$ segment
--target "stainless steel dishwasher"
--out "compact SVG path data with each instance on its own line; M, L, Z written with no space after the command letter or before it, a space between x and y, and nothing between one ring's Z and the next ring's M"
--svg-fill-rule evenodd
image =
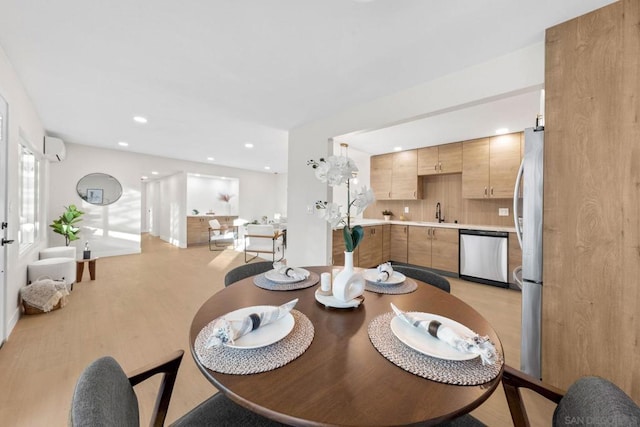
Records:
M465 279L482 283L504 287L508 287L508 233L506 232L461 229L459 233L459 247L460 277Z

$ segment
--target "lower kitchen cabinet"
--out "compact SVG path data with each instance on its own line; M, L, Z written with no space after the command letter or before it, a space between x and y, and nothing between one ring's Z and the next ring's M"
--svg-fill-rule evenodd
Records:
M377 226L368 226L364 227L364 237L358 248L359 251L357 259L357 267L370 268L376 267L383 262L383 228L382 224Z
M408 226L390 224L390 238L389 255L388 259L393 261L407 263L408 261Z
M458 243L458 230L446 228L417 226L408 226L408 263L425 267L456 273L458 272L458 258L459 254Z

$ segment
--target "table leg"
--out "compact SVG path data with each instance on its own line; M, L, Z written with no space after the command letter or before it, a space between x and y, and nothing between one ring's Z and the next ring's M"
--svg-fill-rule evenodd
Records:
M78 283L82 281L82 277L84 269L84 262L77 262L76 275L76 282Z
M96 264L96 260L93 260L89 261L89 266L90 278L91 280L95 280Z

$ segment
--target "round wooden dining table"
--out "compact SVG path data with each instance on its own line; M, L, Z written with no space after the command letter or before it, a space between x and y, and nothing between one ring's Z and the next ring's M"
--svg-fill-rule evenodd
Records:
M320 284L305 289L286 291L265 290L254 284L252 276L219 291L203 304L194 317L190 330L190 344L192 356L201 371L214 386L236 403L254 412L283 423L296 426L383 426L420 424L435 425L468 413L486 400L500 383L502 372L489 382L474 386L453 385L429 380L401 369L378 352L369 339L367 326L377 316L391 311L391 302L403 310L425 312L440 315L455 320L481 335L487 335L495 345L498 353L503 354L502 346L496 333L487 321L474 309L459 299L437 288L418 281L418 290L408 294L394 295L365 292L365 300L359 307L347 309L328 308L316 301L314 294ZM312 343L302 355L284 366L267 372L248 375L223 374L207 369L199 360L194 349L194 343L199 332L214 319L239 308L257 305L280 305L296 298L300 300L294 308L307 316L313 324L315 331ZM331 272L332 266L304 267L316 273Z

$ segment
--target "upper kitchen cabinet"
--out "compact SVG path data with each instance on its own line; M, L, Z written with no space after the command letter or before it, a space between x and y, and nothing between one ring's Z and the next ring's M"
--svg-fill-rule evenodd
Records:
M444 173L458 173L462 172L462 143L458 142L438 146L422 148L418 149L418 175L432 175Z
M391 199L391 188L393 164L393 153L378 155L370 157L370 179L371 187L374 193L376 200L387 200Z
M462 149L463 160L462 177L462 194L464 198L513 198L513 189L521 157L521 143L522 133L514 133L489 138L485 138L464 142Z
M387 154L374 156L371 157L371 185L377 200L410 200L417 199L422 197L422 180L418 180L417 165L417 150L409 150Z

